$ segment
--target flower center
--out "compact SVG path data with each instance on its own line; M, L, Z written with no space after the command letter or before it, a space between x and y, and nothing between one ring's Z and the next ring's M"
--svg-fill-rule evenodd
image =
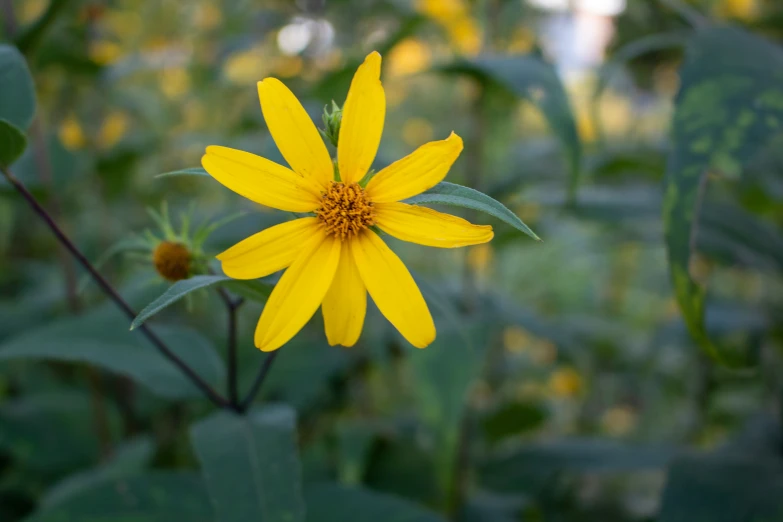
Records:
M190 276L191 260L191 255L187 248L182 244L169 241L162 241L155 249L153 253L153 262L157 272L165 279L173 282L186 279Z
M341 240L355 236L362 230L375 224L373 205L366 195L363 189L356 183L347 184L340 182L330 182L329 186L322 196L322 206L314 212L325 226L327 234L333 234Z

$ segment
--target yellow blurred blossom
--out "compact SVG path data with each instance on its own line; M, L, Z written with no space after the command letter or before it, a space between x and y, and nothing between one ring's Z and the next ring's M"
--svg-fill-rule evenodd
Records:
M210 30L220 25L223 20L223 15L219 6L215 2L205 1L196 5L193 14L193 25L197 28L203 30Z
M532 341L530 334L525 329L515 325L505 328L503 335L503 342L506 350L512 353L522 353L528 348Z
M190 90L190 76L187 70L182 67L177 67L166 69L161 72L160 79L160 87L165 96L173 100L181 99Z
M191 100L184 105L183 112L184 124L187 129L195 129L203 126L206 122L207 111L205 106L197 100Z
M618 437L629 434L633 430L637 423L637 414L635 410L627 406L619 406L608 409L601 417L601 426L604 432L612 436Z
M71 150L75 150L83 148L87 142L82 127L77 118L73 115L69 115L59 126L58 133L60 140L67 149Z
M238 85L245 85L254 84L267 75L268 71L268 67L263 53L260 48L254 48L238 51L230 55L226 60L223 66L223 73L229 81Z
M98 143L99 147L106 149L110 148L117 144L126 133L130 123L129 118L124 112L118 111L112 111L104 120L98 133Z
M474 55L480 51L482 40L481 30L476 21L471 15L468 4L465 0L417 0L416 5L417 10L423 14L433 19L446 29L453 45L463 54Z
M758 0L723 0L717 4L717 13L723 16L748 20L757 18L759 7Z
M22 24L28 24L38 19L48 7L50 2L47 0L25 0L20 5L17 13L18 21Z
M556 370L551 374L548 385L551 393L558 397L562 398L573 397L577 395L582 391L583 385L582 379L578 372L574 369L569 367L565 367Z
M391 51L387 59L389 76L394 77L405 76L423 71L427 69L431 62L431 53L429 48L426 44L419 40L414 38L407 38L395 46Z
M467 261L469 266L480 276L485 276L493 258L493 250L491 246L487 244L481 244L469 248L467 254Z
M403 140L408 146L417 147L432 140L434 130L430 122L423 118L417 117L412 117L405 121L402 128L402 136Z
M577 127L578 133L582 141L586 143L593 143L597 138L597 130L593 118L586 105L580 105L580 108L577 112Z
M507 52L514 54L522 54L530 52L533 48L535 41L535 34L527 26L520 26L515 30L507 47Z
M109 40L98 40L90 43L88 53L91 59L96 63L102 65L110 65L116 62L122 55L122 49L119 44Z
M144 22L141 16L138 12L129 10L111 10L104 15L104 22L110 31L121 40L130 40L140 35L144 26Z
M274 61L273 75L283 78L288 78L296 76L303 70L303 59L299 56L281 56Z

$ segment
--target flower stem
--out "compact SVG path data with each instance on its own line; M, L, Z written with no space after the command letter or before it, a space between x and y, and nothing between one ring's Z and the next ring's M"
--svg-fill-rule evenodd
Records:
M7 169L0 169L7 180L24 198L30 206L47 225L59 241L93 278L103 291L130 319L134 319L137 314L100 273L95 268L78 248L64 233L50 215L20 181ZM230 408L228 401L214 391L212 387L170 349L147 325L143 324L138 328L145 336L159 351L163 355L183 372L204 394L211 401L220 408Z
M280 350L279 349L267 355L264 361L255 381L252 386L250 391L243 401L239 404L239 411L244 413L252 403L266 378L270 369Z
M222 288L217 288L218 292L228 311L228 329L227 352L228 380L227 378L228 395L228 399L233 409L239 410L239 400L237 370L237 311L244 302L243 298L233 299L226 290Z

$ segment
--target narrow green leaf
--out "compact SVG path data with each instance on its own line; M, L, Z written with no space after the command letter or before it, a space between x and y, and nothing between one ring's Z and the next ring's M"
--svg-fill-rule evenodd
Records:
M720 362L734 364L738 361L728 360L711 342L704 327L705 291L691 276L690 263L693 252L700 207L709 173L716 172L728 177L738 177L743 167L761 147L783 131L783 50L764 40L735 28L714 27L699 31L689 44L681 74L681 87L677 97L673 125L673 146L668 160L663 213L665 236L673 285L685 321L691 333L708 354Z
M168 172L156 175L156 178L170 177L183 176L199 176L210 177L208 173L201 167L194 167L192 168L187 168Z
M223 285L243 296L256 301L265 302L271 292L272 286L259 280L245 281L235 280L223 275L199 275L175 283L164 292L161 296L145 307L131 323L131 330L137 328L154 315L195 291L215 285Z
M446 522L441 516L416 505L408 500L359 488L351 488L326 483L309 486L305 491L305 499L307 503L307 522L337 522L356 521L385 522Z
M482 212L501 220L536 240L541 240L524 222L510 210L498 201L478 191L471 188L447 182L441 182L434 187L421 194L405 200L405 202L413 205L430 204L438 204L466 208Z
M26 147L26 137L20 130L5 119L0 119L0 168L6 168L13 164L22 154Z
M559 139L566 151L570 171L569 196L572 200L577 190L581 171L582 149L573 112L566 91L554 67L536 55L519 55L515 56L480 56L470 59L464 59L436 69L441 72L453 74L465 74L473 76L484 82L491 82L518 97L527 100L537 106L545 116L552 130Z
M300 466L297 449L295 412L286 406L275 406L241 416L228 412L219 412L198 423L191 428L191 440L202 467L202 471L209 495L220 522L245 522L250 520L260 522L303 522L305 513Z
M6 45L0 45L0 119L6 120L14 126L24 131L29 127L35 113L36 104L34 83L25 59L14 46Z
M155 394L172 399L200 397L201 393L186 377L139 334L128 331L126 319L113 311L111 315L94 313L80 317L64 319L33 330L29 330L0 344L0 361L33 359L88 363L115 373L126 376L143 385ZM180 327L160 327L155 330L172 350L206 380L215 386L221 385L225 375L225 368L210 341L196 331Z
M24 522L171 522L175 521L200 522L215 522L215 516L207 496L202 479L195 474L187 472L150 472L145 474L126 478L108 480L85 490L79 490L56 505L48 508L44 507Z

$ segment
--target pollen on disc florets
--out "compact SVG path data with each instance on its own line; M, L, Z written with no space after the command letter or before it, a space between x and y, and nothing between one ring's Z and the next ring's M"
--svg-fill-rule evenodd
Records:
M190 276L191 263L192 259L191 253L185 245L171 241L161 241L153 252L153 262L157 272L165 279L173 282L186 279Z
M315 212L320 220L325 226L327 234L331 234L342 240L355 236L362 230L375 224L373 205L360 185L356 183L330 182L329 186L322 196L322 205Z

